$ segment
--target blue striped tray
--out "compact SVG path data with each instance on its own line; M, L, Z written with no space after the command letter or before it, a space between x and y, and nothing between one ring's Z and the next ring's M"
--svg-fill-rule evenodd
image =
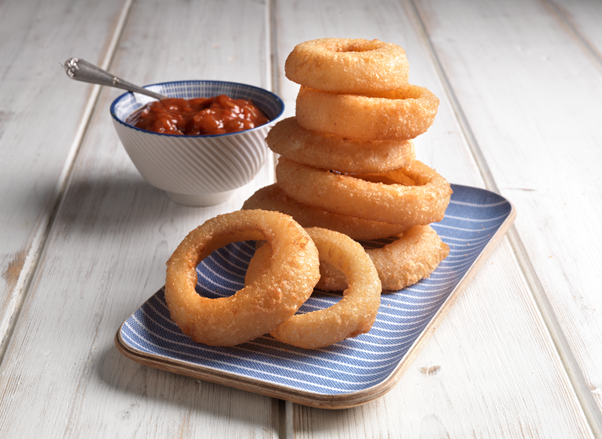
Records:
M510 226L515 216L513 206L503 197L485 190L452 184L454 192L444 220L432 226L450 247L450 254L430 277L406 289L382 295L376 322L369 333L318 350L305 350L278 342L267 335L237 347L213 347L197 344L184 335L170 318L162 288L123 323L116 336L116 345L124 355L140 363L181 374L307 405L325 408L347 408L365 403L382 395L391 389L408 367L482 263ZM211 297L221 297L233 294L243 287L246 268L254 252L254 242L243 242L229 245L215 252L197 266L199 293ZM306 312L326 307L336 302L341 295L316 292L299 311Z

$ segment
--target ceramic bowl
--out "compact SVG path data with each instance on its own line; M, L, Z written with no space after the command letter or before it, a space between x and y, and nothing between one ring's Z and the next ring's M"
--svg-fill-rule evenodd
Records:
M222 203L230 199L236 190L250 182L261 168L268 154L265 138L270 128L284 113L284 103L277 95L264 89L249 85L222 81L198 80L188 80L149 85L145 88L167 96L189 99L197 97L212 97L223 94L235 99L250 99L271 120L268 124L240 132L216 135L198 136L183 136L157 133L139 129L124 122L132 112L154 99L141 95L128 92L115 99L110 109L116 131L127 153L142 176L151 185L164 191L176 203L192 206L208 206Z

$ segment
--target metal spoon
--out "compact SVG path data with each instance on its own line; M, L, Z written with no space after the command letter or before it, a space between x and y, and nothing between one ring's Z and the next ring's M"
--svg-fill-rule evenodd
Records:
M115 87L137 93L143 94L154 98L160 100L167 97L135 85L123 80L84 60L76 58L71 58L64 63L64 68L67 75L71 78L79 81Z

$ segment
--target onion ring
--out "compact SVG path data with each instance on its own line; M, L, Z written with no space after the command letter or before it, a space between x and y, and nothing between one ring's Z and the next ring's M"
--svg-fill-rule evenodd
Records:
M397 291L414 284L430 275L449 254L449 247L440 238L433 228L427 225L425 226L416 226L399 236L399 238L381 248L367 249L366 253L370 256L378 272L383 291ZM340 291L348 287L344 274L332 265L321 261L320 267L321 277L316 288L326 291Z
M165 297L172 319L186 335L190 336L195 342L209 345L230 346L246 342L273 330L293 315L311 294L319 276L319 265L318 252L309 235L290 216L279 213L256 210L246 210L218 216L207 221L188 234L167 262ZM200 296L195 290L197 279L195 268L199 262L216 250L229 243L244 240L265 240L270 243L272 251L269 267L255 282L239 291L233 296L215 299Z
M397 141L364 141L340 137L306 130L298 124L295 117L291 117L278 122L269 132L266 139L267 144L272 151L296 162L323 169L330 169L342 172L368 173L385 172L402 167L415 158L415 152L412 140Z
M404 49L397 45L376 40L354 39L324 38L298 44L289 55L285 62L285 74L288 79L299 84L320 90L339 93L362 93L395 89L404 85L408 82L409 66Z
M241 209L259 209L282 212L291 216L303 227L319 227L340 232L356 240L372 240L391 237L407 230L412 226L401 225L363 219L331 213L322 209L300 203L287 195L277 183L257 190L243 205Z
M370 330L375 320L380 303L381 286L376 269L361 245L341 233L319 228L308 228L306 230L318 248L320 260L330 263L345 273L349 287L343 293L343 298L336 304L328 308L303 314L296 314L269 334L281 342L307 349L314 349L330 345L351 337L355 337ZM265 245L257 251L252 260L265 258L265 250L269 245ZM265 262L254 266L250 265L246 276L249 272L261 273L257 270L265 269ZM245 279L252 280L252 276Z
M287 195L301 203L320 208L336 214L408 226L424 225L440 221L443 217L452 193L449 183L435 171L418 160L414 160L406 167L385 173L357 175L353 176L330 172L294 162L281 156L276 168L277 182Z
M432 125L438 109L439 99L426 88L409 84L397 89L363 96L350 94L339 94L320 91L302 86L299 91L296 101L296 115L299 125L308 130L356 139L373 140L407 140L412 139L425 132Z

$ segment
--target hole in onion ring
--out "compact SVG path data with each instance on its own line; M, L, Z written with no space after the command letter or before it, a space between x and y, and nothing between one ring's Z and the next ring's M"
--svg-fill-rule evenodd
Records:
M256 241L243 241L229 244L212 252L208 257L199 262L196 267L197 283L195 288L197 295L211 299L216 299L234 296L238 290L243 288L245 284L244 279L249 263L257 248Z
M408 83L409 65L404 49L397 45L376 40L331 38L323 38L304 42L297 45L285 60L285 73L287 78L299 84L320 90L338 93L361 93L394 89Z

